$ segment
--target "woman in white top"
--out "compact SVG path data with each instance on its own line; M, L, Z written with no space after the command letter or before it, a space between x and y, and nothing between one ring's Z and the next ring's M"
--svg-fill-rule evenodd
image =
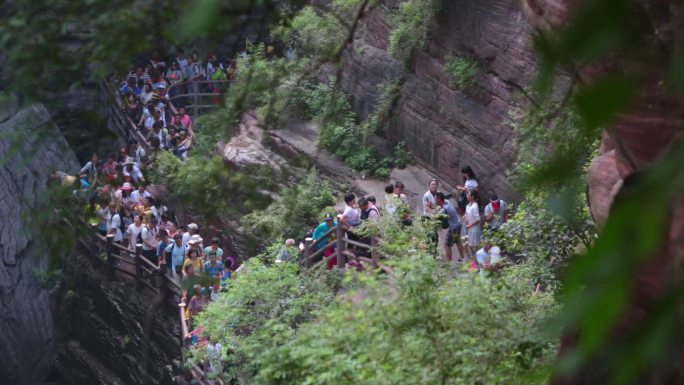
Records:
M461 170L464 180L464 185L460 186L456 186L458 190L467 192L472 191L478 191L479 187L479 184L476 177L474 172L470 166L466 165Z
M436 203L436 196L438 189L438 182L436 179L432 179L429 183L429 190L424 194L423 199L423 216L428 216L433 215L437 206Z
M140 235L143 229L143 215L136 215L134 218L134 223L130 224L127 230L129 242L129 248L131 251L135 251L136 246L138 238L138 235Z
M465 211L464 220L466 226L468 238L468 247L471 257L474 257L480 244L481 232L481 221L478 202L477 204L479 196L477 191L470 191L468 195L468 204Z

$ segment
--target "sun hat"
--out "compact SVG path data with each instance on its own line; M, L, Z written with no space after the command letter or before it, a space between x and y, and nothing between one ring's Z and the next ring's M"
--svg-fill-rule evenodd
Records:
M131 157L126 157L125 162L124 162L126 165L131 164L135 164L135 162L133 158Z
M196 230L198 229L198 225L195 223L191 223L187 225L188 229Z
M129 191L133 189L131 183L127 182L125 182L120 189L120 190L125 191Z
M200 243L204 240L197 234L193 234L188 242L190 244L192 244Z

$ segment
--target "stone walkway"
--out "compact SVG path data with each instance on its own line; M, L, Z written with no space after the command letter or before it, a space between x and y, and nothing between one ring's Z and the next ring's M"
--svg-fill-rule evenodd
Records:
M433 177L428 171L419 164L410 165L403 169L396 168L392 170L389 180L363 178L361 173L351 170L340 160L336 158L327 150L317 148L318 134L318 128L315 123L306 121L291 121L283 128L269 131L270 135L312 158L322 173L333 176L337 179L343 179L357 195L375 195L380 206L384 206L384 188L389 182L401 181L405 186L405 192L412 208L417 212L422 211L422 197L425 192L430 181ZM453 193L456 189L450 184L440 181L440 190ZM445 232L440 232L440 245L443 244ZM459 256L458 250L453 246L453 256ZM443 247L440 247L440 254L444 254Z

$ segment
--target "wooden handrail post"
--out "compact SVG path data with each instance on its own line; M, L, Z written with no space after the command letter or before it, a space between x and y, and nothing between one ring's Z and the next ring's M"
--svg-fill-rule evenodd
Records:
M345 249L344 235L343 224L341 223L342 215L338 215L337 218L336 244L337 250L337 267L342 270L346 264L346 256L343 252Z
M142 244L139 243L135 245L135 258L136 280L136 286L138 290L142 289L143 285L143 263L141 258Z
M313 253L312 248L313 238L309 237L305 239L304 244L304 264L306 268L308 268L312 265L312 261L308 260Z
M106 252L107 256L108 274L110 279L113 280L115 277L115 263L113 255L113 248L114 248L113 244L114 234L107 234L106 239Z
M377 237L372 237L371 240L371 244L372 248L370 249L371 251L372 264L374 268L378 268L378 261L379 257L376 248L378 244L378 240Z

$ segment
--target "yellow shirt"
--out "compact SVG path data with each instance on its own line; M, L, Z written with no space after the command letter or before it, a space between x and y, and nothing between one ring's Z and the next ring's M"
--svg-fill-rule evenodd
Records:
M185 267L190 264L194 265L195 274L199 274L201 271L202 264L199 258L195 259L194 261L190 258L186 258L184 262L182 267L183 275L185 275Z

